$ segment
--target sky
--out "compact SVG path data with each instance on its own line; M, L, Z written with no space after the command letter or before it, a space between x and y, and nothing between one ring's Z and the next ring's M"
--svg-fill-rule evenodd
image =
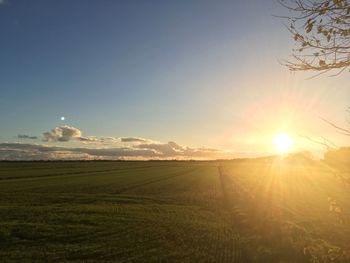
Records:
M287 132L294 140L293 151L307 150L317 152L324 150L322 146L309 140L322 141L327 138L337 147L349 144L347 137L341 135L320 118L330 120L340 126L346 127L349 116L350 80L348 71L336 77L325 75L310 79L311 73L292 73L280 62L290 57L294 43L282 20L273 16L287 12L275 0L219 1L200 0L156 1L69 0L51 1L0 0L0 159L101 158L204 158L228 158L264 155L274 153L272 137L279 132Z

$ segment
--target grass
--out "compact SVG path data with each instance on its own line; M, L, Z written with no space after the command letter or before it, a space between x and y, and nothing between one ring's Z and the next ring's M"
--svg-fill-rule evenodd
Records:
M0 262L7 262L350 262L350 224L349 220L350 198L349 186L335 179L334 171L320 162L295 162L277 159L258 160L198 162L47 162L21 163L0 163ZM342 212L330 211L330 203L333 199Z

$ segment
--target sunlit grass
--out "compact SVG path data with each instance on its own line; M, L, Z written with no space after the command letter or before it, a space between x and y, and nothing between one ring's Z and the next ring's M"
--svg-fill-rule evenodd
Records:
M19 263L30 257L35 262L59 261L80 262L87 260L94 262L241 262L313 262L350 262L348 239L350 235L349 216L349 191L343 181L336 180L333 170L324 164L301 155L292 154L282 156L248 160L201 162L120 162L62 163L0 163L0 216L2 220L0 240L4 249L0 251L0 258L10 258ZM335 256L339 261L331 261Z

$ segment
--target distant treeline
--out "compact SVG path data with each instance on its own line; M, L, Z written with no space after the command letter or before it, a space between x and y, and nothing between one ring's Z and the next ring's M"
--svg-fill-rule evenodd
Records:
M168 160L153 159L143 160L111 160L107 159L103 160L99 159L93 160L78 159L74 160L64 160L54 159L50 160L45 159L41 160L0 160L0 163L44 163L42 162L49 163L82 163L80 162L88 163L99 162L101 163L106 162L110 163L117 162L175 162L197 162L206 161L204 162L213 161L217 161L215 160L176 160L178 159Z
M336 149L332 149L325 153L324 158L324 162L325 162L329 165L339 169L346 170L350 171L350 147L341 147L343 148Z
M50 163L82 163L80 162L89 163L97 162L101 163L106 162L106 163L121 162L253 162L270 162L282 157L278 155L271 155L269 156L257 157L245 158L223 159L210 160L180 159L165 159L163 160L159 159L137 160L124 160L120 159L116 160L106 159L98 159L86 160L82 159L72 160L61 160L55 159L49 160L45 159L41 160L0 160L0 163L43 163L41 162ZM350 170L350 147L344 147L337 149L331 149L327 151L324 155L323 161L329 165L338 168L346 168ZM300 161L315 162L312 153L305 151L301 151L303 152L291 153L286 156L282 156L290 162L296 162Z

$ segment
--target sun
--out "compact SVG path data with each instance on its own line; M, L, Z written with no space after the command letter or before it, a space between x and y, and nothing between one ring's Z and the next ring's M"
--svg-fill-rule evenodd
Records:
M292 138L286 133L279 133L274 136L272 141L275 146L276 151L281 154L284 153L286 153L290 151L292 146L294 142Z

